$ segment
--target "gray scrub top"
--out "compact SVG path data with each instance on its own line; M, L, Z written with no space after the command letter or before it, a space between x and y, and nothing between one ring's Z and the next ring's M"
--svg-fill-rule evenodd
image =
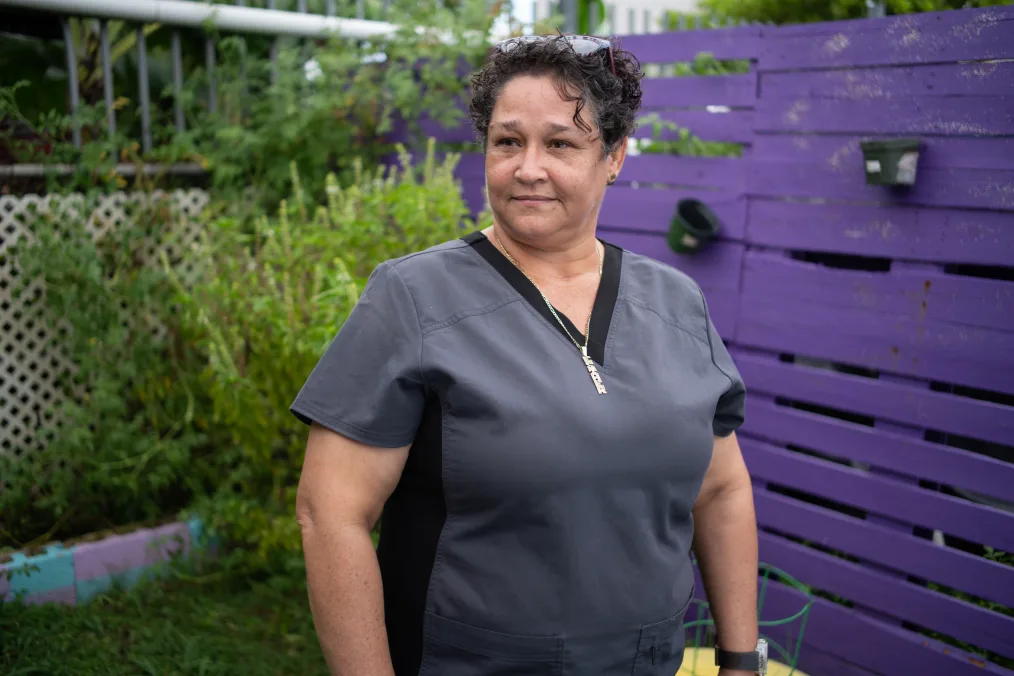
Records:
M383 513L378 552L390 649L397 676L674 676L683 657L683 616L693 593L694 578L689 556L693 532L692 510L711 456L714 435L730 435L743 421L745 389L737 370L711 323L701 290L688 276L657 261L606 244L603 275L592 312L590 349L608 393L599 396L577 349L552 316L538 292L481 232L377 266L355 308L293 402L292 413L366 444L389 448L412 445L404 472ZM583 343L582 332L566 319L571 333Z

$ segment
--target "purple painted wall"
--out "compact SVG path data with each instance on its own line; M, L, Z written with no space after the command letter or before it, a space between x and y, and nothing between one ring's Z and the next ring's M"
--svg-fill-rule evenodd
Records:
M688 272L704 287L718 329L737 359L750 391L747 420L739 438L754 480L763 559L822 592L807 624L801 667L813 676L1014 674L1014 645L1014 566L984 557L985 547L1014 552L1014 512L996 505L1014 503L1014 61L1014 14L1014 6L821 24L628 36L622 40L645 64L685 61L706 50L719 59L751 59L752 73L721 77L647 79L644 83L645 110L685 125L702 138L745 144L743 159L630 156L619 183L609 190L600 219L601 236L635 252L651 255ZM865 184L859 139L917 135L925 141L916 187L903 195ZM710 203L725 223L722 238L695 259L677 256L663 239L677 199L694 195ZM466 195L476 210L482 206L483 158L464 156L459 172ZM767 599L764 616L794 608L789 595L776 592ZM709 114L704 105L728 105L730 114ZM460 129L437 133L450 141L468 136Z

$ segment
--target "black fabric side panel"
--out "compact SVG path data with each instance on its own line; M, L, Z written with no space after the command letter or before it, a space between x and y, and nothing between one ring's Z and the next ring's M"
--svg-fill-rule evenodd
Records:
M416 439L410 451L400 482L385 505L382 518L378 557L382 577L386 627L396 676L417 676L421 663L423 643L423 622L427 593L439 539L446 517L442 480L442 410L438 398L433 396L427 404Z

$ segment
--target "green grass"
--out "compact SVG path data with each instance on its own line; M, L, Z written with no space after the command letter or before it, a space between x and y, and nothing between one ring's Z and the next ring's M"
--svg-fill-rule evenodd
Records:
M328 676L313 627L304 586L298 583L283 585L289 589L233 583L198 583L177 578L166 581L148 582L129 592L115 592L80 607L49 605L29 607L0 603L0 674L7 676L87 676L154 675L163 676L276 675Z

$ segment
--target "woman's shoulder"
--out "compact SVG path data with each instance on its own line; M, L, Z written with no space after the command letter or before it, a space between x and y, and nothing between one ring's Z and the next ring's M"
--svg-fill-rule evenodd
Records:
M620 298L632 304L655 313L664 320L707 340L707 311L703 291L691 276L671 265L651 257L624 250L623 281Z
M510 296L510 288L496 280L488 263L474 253L470 244L462 239L454 239L407 255L384 261L373 274L396 278L414 302L423 332L447 322L452 317L475 313L481 309L495 306L499 300L506 301Z

